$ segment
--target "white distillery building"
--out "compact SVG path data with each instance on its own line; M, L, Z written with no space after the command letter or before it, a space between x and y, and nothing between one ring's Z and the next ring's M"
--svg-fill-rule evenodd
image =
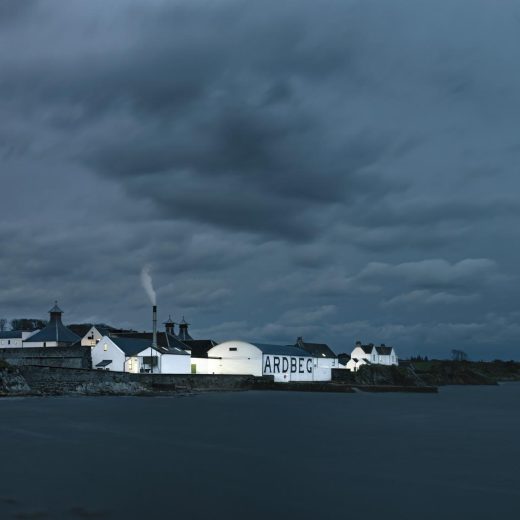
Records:
M324 378L323 380L328 380L325 378L330 377L332 367L333 368L339 368L341 367L337 356L330 348L327 344L319 343L312 343L304 341L302 337L298 337L295 346L304 350L315 358L315 374L316 380L320 380Z
M377 346L371 343L367 345L363 345L359 340L355 346L351 354L351 358L347 364L347 368L352 371L354 371L364 364L398 365L398 357L393 347L387 346L384 344Z
M236 340L221 343L208 350L208 358L203 361L192 357L192 363L197 364L197 372L201 373L203 368L207 369L206 373L219 374L233 374L263 376L274 376L275 382L308 381L331 381L331 372L329 368L328 373L317 370L317 360L303 349L293 346L286 346L257 343L252 343Z
M91 350L93 368L98 369L122 372L139 373L186 374L191 372L190 354L175 347L168 349L161 347L153 348L149 339L104 336Z
M0 348L23 348L23 342L33 335L39 331L0 331Z
M49 311L50 315L49 323L42 329L24 340L23 345L25 347L57 347L70 346L80 342L81 338L62 323L62 316L63 312L58 306L56 301L54 307Z

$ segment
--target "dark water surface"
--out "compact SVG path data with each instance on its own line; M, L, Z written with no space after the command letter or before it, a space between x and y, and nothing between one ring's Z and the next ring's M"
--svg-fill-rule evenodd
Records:
M438 395L416 394L322 394L273 392L214 393L182 398L29 398L0 399L0 519L129 519L268 518L457 519L520 518L520 384L507 384L496 387L445 387Z

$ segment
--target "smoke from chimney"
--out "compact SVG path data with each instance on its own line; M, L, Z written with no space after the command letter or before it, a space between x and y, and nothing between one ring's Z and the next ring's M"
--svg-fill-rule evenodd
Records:
M152 279L150 273L150 266L146 264L143 268L141 272L141 281L142 285L146 292L149 298L152 305L156 306L156 294L153 285Z

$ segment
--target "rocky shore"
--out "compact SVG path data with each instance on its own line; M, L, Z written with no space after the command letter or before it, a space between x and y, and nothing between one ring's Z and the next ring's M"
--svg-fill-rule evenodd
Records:
M357 391L380 392L413 392L426 393L437 392L437 387L445 385L495 385L502 381L520 381L520 363L511 361L477 362L430 361L404 362L399 366L364 365L356 372L340 369L333 369L333 381L316 383L274 383L273 378L235 375L166 375L134 374L59 367L37 366L10 366L0 359L0 396L92 395L131 395L135 396L178 395L204 391L271 390L350 393Z

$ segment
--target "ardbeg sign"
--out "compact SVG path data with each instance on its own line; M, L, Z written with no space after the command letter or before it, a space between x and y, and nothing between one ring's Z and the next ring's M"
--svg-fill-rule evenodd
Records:
M288 374L312 374L313 370L313 365L312 358L308 357L280 356L276 355L264 355L263 364L263 375Z

